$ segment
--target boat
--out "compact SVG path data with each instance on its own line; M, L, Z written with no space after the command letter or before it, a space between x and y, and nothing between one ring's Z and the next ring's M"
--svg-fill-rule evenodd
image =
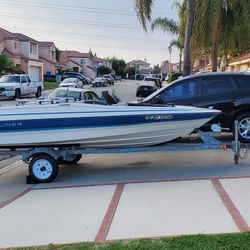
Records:
M200 127L220 113L220 111L216 110L182 106L164 105L166 106L114 105L110 106L106 105L100 105L86 104L78 102L49 104L45 102L41 105L34 104L9 107L0 107L0 148L16 147L27 147L71 145L80 146L86 148L106 148L139 147L150 146L164 143L189 134L195 129Z

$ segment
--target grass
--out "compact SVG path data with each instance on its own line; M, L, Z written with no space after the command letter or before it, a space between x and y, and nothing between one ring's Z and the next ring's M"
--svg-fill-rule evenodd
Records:
M207 235L198 235L184 236L154 239L130 240L109 242L101 244L95 243L84 243L65 245L55 245L51 244L47 246L42 247L22 248L17 248L19 249L32 250L36 249L43 250L82 250L80 249L89 250L239 250L250 250L250 233L235 233L233 234Z
M60 85L58 83L54 82L44 82L44 90L51 90L56 88Z

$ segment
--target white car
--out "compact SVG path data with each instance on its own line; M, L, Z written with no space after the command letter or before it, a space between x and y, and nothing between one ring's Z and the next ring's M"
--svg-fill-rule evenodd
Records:
M89 90L76 88L69 88L62 87L55 89L50 93L46 99L52 100L55 99L67 100L82 101L92 103L96 102L99 100L99 96L94 92Z
M82 88L83 86L83 85L82 81L77 78L68 78L64 79L60 84L59 87L63 87L78 88Z

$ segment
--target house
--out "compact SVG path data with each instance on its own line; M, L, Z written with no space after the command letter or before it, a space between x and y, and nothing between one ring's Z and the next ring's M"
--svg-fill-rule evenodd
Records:
M130 67L134 67L135 68L135 72L136 76L147 76L151 74L152 69L150 67L150 63L148 63L147 64L146 59L142 60L134 60L126 64L126 69Z
M6 55L12 60L15 67L21 71L28 74L32 80L43 80L43 67L44 63L39 60L39 42L23 34L19 33L12 33L0 27L0 54Z
M169 73L174 71L174 64L169 62L170 61L164 61L163 63L162 61L161 68L161 74L165 76Z
M61 51L60 59L60 63L65 64L68 70L71 70L75 72L80 72L87 76L91 78L95 78L97 74L97 73L94 67L93 66L93 59L94 57L91 51L90 51L87 53L83 53L76 51L72 51L64 50L66 51Z
M231 59L228 63L228 67L227 69L231 71L245 71L250 72L250 52L249 52L237 58Z
M60 74L63 69L66 69L66 65L60 64L56 59L56 47L54 43L53 42L41 41L39 43L39 58L44 64L44 75L49 77L49 76L53 75Z
M112 72L112 62L109 61L105 59L100 58L95 55L94 55L92 59L93 64L93 68L96 70L99 68L97 67L103 66L108 67Z
M145 61L147 60L142 61L144 60L134 60L126 64L126 68L133 67L135 67L136 71L139 73L140 70L145 69L150 69L150 64Z

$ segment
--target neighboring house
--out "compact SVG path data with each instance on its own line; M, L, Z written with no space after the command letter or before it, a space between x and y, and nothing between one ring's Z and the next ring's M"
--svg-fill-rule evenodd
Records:
M44 75L47 76L53 75L53 76L59 73L64 69L66 69L66 65L60 64L56 59L56 47L54 43L53 42L49 42L44 41L40 42L39 43L39 58L44 64Z
M193 70L193 72L205 71L210 70L212 69L211 62L211 57L209 56L205 56L205 55L199 58L194 61Z
M20 70L28 74L32 80L43 80L43 63L39 59L39 42L23 34L19 33L12 33L0 27L0 53L7 56L12 60L15 67Z
M93 64L93 68L96 70L99 68L97 67L104 66L105 66L112 70L112 63L109 61L105 59L100 58L96 56L95 55L92 59Z
M161 68L161 74L165 76L169 73L174 71L174 64L169 62L170 61L164 61L163 63L162 61Z
M232 59L228 62L228 66L227 70L234 71L245 71L250 72L250 52L247 53L237 58Z
M67 51L61 51L60 58L60 63L65 64L68 70L71 70L76 72L80 72L91 78L95 78L96 76L96 71L94 67L93 66L93 59L94 57L91 51L88 53L83 53L76 51L69 51L65 50Z
M126 64L126 68L133 67L135 68L135 71L136 75L140 75L147 76L150 74L151 74L152 69L150 67L150 63L147 63L145 59L144 61L142 60L134 60Z
M126 64L126 68L133 67L135 67L137 71L140 71L142 69L148 69L150 68L150 64L145 61L147 60L142 61L144 60L134 60Z
M176 72L180 72L180 62L176 63L174 63L173 66L173 71ZM183 62L181 62L181 73L183 70Z

